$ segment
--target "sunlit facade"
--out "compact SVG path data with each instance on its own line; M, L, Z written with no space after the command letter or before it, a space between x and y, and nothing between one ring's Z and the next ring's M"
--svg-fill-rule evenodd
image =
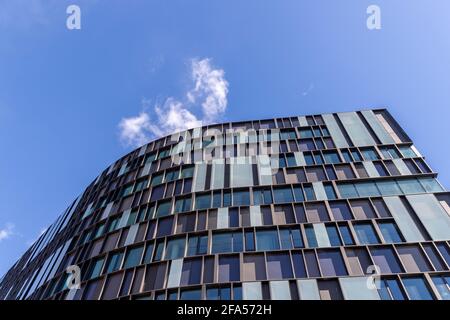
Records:
M192 129L156 140L129 153L104 170L46 231L2 278L0 285L0 299L150 299L154 300L177 299L302 299L372 299L450 299L450 196L435 178L437 174L427 164L408 136L385 109L380 109L218 124Z

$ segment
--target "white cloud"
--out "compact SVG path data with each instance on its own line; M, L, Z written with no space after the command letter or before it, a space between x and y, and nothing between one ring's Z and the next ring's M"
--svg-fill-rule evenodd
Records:
M14 235L14 231L15 225L11 223L6 223L5 227L2 229L0 229L0 242L9 238L13 235Z
M155 105L152 112L144 111L149 109L149 100L143 99L142 104L144 110L137 116L122 119L119 124L121 142L128 146L139 146L146 143L153 137L157 137L215 122L220 119L226 110L227 105L228 83L224 77L225 73L223 69L214 68L211 63L211 59L206 58L201 60L195 59L191 60L191 77L193 84L193 88L186 93L186 101L181 101L173 97L167 98L164 103ZM191 109L196 106L201 106L201 117L196 116Z
M189 101L194 103L199 99L203 99L202 107L204 116L206 122L213 122L225 112L227 105L228 83L224 77L224 69L214 69L212 68L210 59L199 60L195 59L192 62L192 78L195 83L195 87L187 95Z

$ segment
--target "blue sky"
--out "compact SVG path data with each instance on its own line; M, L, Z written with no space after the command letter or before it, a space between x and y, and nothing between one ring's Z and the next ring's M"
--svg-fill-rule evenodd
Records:
M195 86L192 77L193 61L207 61L211 72L220 72L218 80L226 81L225 109L217 120L236 120L341 111L387 106L416 144L434 170L440 172L440 180L446 187L450 187L450 169L446 162L450 155L449 129L450 73L450 18L450 2L446 0L421 1L377 0L318 1L197 0L183 1L105 0L101 1L23 0L0 0L0 171L0 275L5 272L30 244L105 167L133 148L120 139L120 120L139 116L143 110L149 113L146 125L158 124L153 110L156 105L164 109L169 101L178 101L198 118L202 117L200 101L188 102L186 96ZM366 9L371 3L381 7L382 30L368 30L366 26ZM67 30L66 25L66 8L71 3L81 7L81 30Z

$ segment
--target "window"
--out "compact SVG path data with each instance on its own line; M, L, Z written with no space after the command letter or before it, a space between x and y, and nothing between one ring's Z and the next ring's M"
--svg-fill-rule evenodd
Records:
M352 149L351 152L352 155L355 162L363 161L362 160L362 158L360 154L356 149Z
M197 194L196 196L195 207L197 210L206 209L211 207L211 194L209 193L205 193L207 194Z
M165 255L165 259L168 260L172 260L184 257L185 243L186 241L184 237L183 238L173 239L167 241L167 245Z
M343 154L344 162L352 162L352 159L348 150L341 150L342 156Z
M392 195L398 195L402 194L402 192L399 186L395 180L386 180L382 181L377 181L376 184L381 194L381 195L385 196Z
M399 149L403 156L403 157L408 158L412 158L417 157L416 153L412 150L410 146L399 146Z
M340 246L341 244L340 238L337 229L334 225L328 225L327 224L326 229L331 246Z
M381 232L386 243L396 243L401 242L403 241L399 231L398 228L394 222L380 222L379 224L379 228Z
M125 260L123 268L125 269L129 268L134 267L140 264L140 262L143 250L143 246L139 246L128 250Z
M327 152L323 152L324 160L325 158L325 163L330 164L334 164L339 163L341 162L339 156L337 152L333 151L329 151Z
M424 272L432 270L432 269L429 263L422 250L419 246L413 245L409 245L405 246L398 246L397 249L399 255L402 262L405 267L406 271L411 273L416 272Z
M423 187L421 185L418 181L417 179L399 179L397 181L400 187L404 194L406 194L423 193L424 191Z
M212 237L212 244L211 253L234 252L241 252L243 249L243 241L241 232L224 232L220 233L214 233Z
M324 250L322 251L318 251L319 262L323 276L342 276L347 275L347 273L343 259L339 250Z
M188 244L188 248L187 255L189 256L206 254L207 253L208 243L208 236L206 235L198 235L194 236L190 235L189 237Z
M156 175L152 177L151 184L151 186L154 186L162 183L163 179L163 175L162 173L157 175Z
M191 258L189 259L184 259L183 264L182 270L181 271L180 286L190 285L195 284L199 284L201 281L202 263L202 259L200 258Z
M249 230L250 231L245 231L245 251L254 251L255 249L255 244L254 235L253 231Z
M436 276L432 276L432 280L442 299L445 300L450 300L450 276L442 275L438 275Z
M169 218L159 219L158 222L157 237L162 237L168 235L170 235L172 232L174 219L171 217Z
M309 138L313 137L313 133L311 129L306 129L306 128L304 129L299 129L301 139L302 138Z
M370 161L377 160L379 158L377 154L373 148L365 148L360 150L363 156L366 161Z
M324 203L309 203L305 205L306 209L306 214L309 222L318 222L329 221L328 211Z
M420 277L410 277L406 278L403 278L402 281L405 288L410 299L413 300L432 300L433 298L424 279Z
M191 197L186 197L184 198L180 198L176 200L175 205L174 213L177 213L189 211L191 210Z
M106 269L106 273L110 273L119 270L122 260L123 256L123 252L114 252L108 259L108 261Z
M267 188L268 189L254 189L253 194L254 201L254 205L272 204L272 199L271 190Z
M304 227L305 231L305 235L307 239L308 245L308 247L314 248L312 247L318 247L318 243L317 240L313 227L310 225Z
M327 180L325 173L322 166L319 166L315 167L309 167L305 169L306 171L306 175L309 182L314 182Z
M289 229L280 229L280 238L281 248L284 249L300 248L303 247L303 244L301 236L299 229L295 228L291 228Z
M201 290L200 288L198 289L189 289L181 290L180 300L200 300L201 298Z
M277 250L280 248L278 236L278 232L275 230L260 230L256 231L256 238L257 250L260 251Z
M338 184L337 186L340 194L342 198L351 198L358 197L358 194L354 185L355 184L348 183L344 183L346 184Z
M331 209L332 214L335 220L350 220L353 218L352 217L349 206L348 207L347 202L343 201L337 201L335 202L329 202L329 205Z
M168 201L160 202L158 205L156 212L156 217L161 217L169 215L171 210L171 202L169 199Z
M350 203L354 214L357 220L358 219L368 219L375 218L376 214L369 200L351 200Z
M381 279L380 282L380 287L378 290L380 296L382 300L405 300L405 296L402 289L401 288L398 280L396 279Z
M346 224L339 224L339 228L343 241L345 245L353 245L354 243L353 238L351 234L351 232L349 228Z
M308 201L312 201L316 200L316 198L313 187L310 185L304 185L304 190L306 198Z
M104 258L102 258L95 260L95 261L91 266L90 271L88 275L88 279L92 279L98 277L100 274L103 266L104 260Z
M302 202L304 201L304 197L302 188L299 186L294 186L293 191L294 189L294 193L295 201L298 202Z
M328 183L323 185L325 190L326 195L328 200L332 200L336 199L336 194L332 185Z
M267 255L267 271L268 279L274 280L283 279L288 279L293 277L291 262L289 254L285 253L271 253Z
M218 276L218 281L221 282L240 281L240 265L239 256L235 255L223 255L219 257Z
M178 178L179 173L178 169L176 170L171 170L166 172L165 181L168 182L175 180Z
M250 205L250 195L248 190L233 190L233 205L236 206L246 206Z
M290 187L284 187L282 188L274 188L273 193L274 191L274 202L277 203L284 203L293 202L293 197L292 192Z
M375 244L379 243L378 238L376 235L375 231L371 223L359 223L361 224L356 224L354 225L354 229L360 244Z
M194 169L196 167L192 166L189 166L191 167L184 167L182 168L180 178L189 178L193 177Z
M243 257L243 281L266 280L266 272L264 254L245 254Z
M376 247L370 249L373 260L376 265L380 267L380 271L382 274L391 273L401 273L402 271L399 261L396 255L393 250L389 247Z
M356 183L355 186L357 190L360 197L367 197L378 196L380 195L375 183L376 182L358 182L360 183Z
M206 291L206 296L207 300L231 300L231 288L228 286L224 287L217 287L207 288Z

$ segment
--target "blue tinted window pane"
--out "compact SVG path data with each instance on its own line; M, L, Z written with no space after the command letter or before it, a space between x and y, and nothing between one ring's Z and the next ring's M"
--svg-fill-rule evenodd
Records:
M339 225L339 229L343 240L345 245L353 245L354 243L353 238L350 231L349 227L346 225Z
M423 187L421 185L418 181L417 179L399 179L397 181L400 187L404 194L406 194L423 193L424 191Z
M412 277L410 278L403 278L402 280L409 297L412 300L432 300L433 298L423 278L417 277Z
M361 183L356 183L355 185L360 197L367 197L376 196L380 195L380 194L376 186L375 182L359 182Z
M381 195L385 196L394 195L399 195L403 193L395 180L386 180L384 181L377 181L376 184L381 194Z
M233 290L233 300L242 300L242 287L238 285L234 285Z
M274 197L275 203L282 203L293 202L293 198L291 188L287 187L289 188L276 188L272 191L274 191Z
M208 194L198 195L196 195L196 209L203 209L210 208L211 202L211 196L208 192Z
M316 200L315 194L313 189L312 186L308 186L306 185L304 186L304 190L306 197L306 198L308 201L312 201Z
M352 184L348 184L348 183L346 184L338 184L337 186L341 197L344 198L349 198L358 197L358 194L354 185Z
M221 207L221 193L219 192L215 192L213 195L213 203L212 207L215 208Z
M305 162L308 165L313 165L314 163L314 162L313 158L311 154L304 154Z
M106 273L110 273L118 270L120 267L123 255L123 253L121 252L116 252L118 253L114 253L109 259L108 264L106 271Z
M350 153L352 153L353 158L355 162L362 161L362 157L361 156L357 150L354 150Z
M444 191L442 187L439 184L434 178L420 178L419 180L423 187L425 188L426 192L439 192Z
M291 232L292 240L295 248L300 248L304 247L303 241L301 235L300 230L296 229L292 229Z
M366 161L377 160L378 158L378 156L376 152L371 148L369 149L365 149L361 150L361 152L363 156Z
M372 225L368 223L363 223L365 224L356 224L354 225L354 229L360 243L363 244L375 244L379 243L377 236Z
M133 267L139 265L143 250L143 246L142 246L131 249L131 250L127 251L129 252L127 253L124 265L124 269Z
M231 193L229 192L224 192L223 197L223 206L226 207L227 207L231 206Z
M340 246L341 244L341 242L336 227L332 225L328 225L327 227L326 225L326 229L330 243L333 246Z
M381 222L380 224L379 222L379 227L385 241L385 242L390 243L395 243L402 242L402 237L401 239L400 233L395 223L391 222Z
M440 295L443 300L450 300L450 276L433 276L432 279L433 282Z
M220 233L218 234L213 234L212 239L212 245L211 252L214 253L228 252L232 252L232 233Z
M330 184L324 184L324 188L327 196L327 199L330 200L336 199L336 195L333 186Z
M247 190L243 191L233 191L233 205L235 206L239 206L250 205L250 198L249 191L245 191Z
M304 201L304 197L302 188L298 186L294 187L294 193L295 201L298 202L302 202Z
M246 251L253 251L255 250L255 246L254 237L253 231L246 231L245 234L245 245Z
M173 239L168 241L166 250L165 259L170 260L177 259L183 257L184 257L185 242L186 242L185 238L181 238L177 239Z
M336 153L338 152L326 152L322 155L324 155L325 163L330 164L340 163L341 162L338 154Z
M242 252L243 250L243 237L242 232L234 232L233 235L233 252Z
M305 233L307 240L309 248L310 247L318 247L318 245L314 230L312 226L309 226L305 227Z
M257 250L261 251L272 250L278 250L280 247L278 237L278 232L275 230L260 230L256 232L256 236Z
M290 232L288 229L281 229L280 232L280 236L281 248L284 249L292 249L293 247L291 239Z
M191 289L189 290L182 290L181 293L180 299L183 300L200 300L201 298L201 290L199 289Z
M347 150L344 150L341 152L343 156L345 162L352 162L352 160L350 154Z

